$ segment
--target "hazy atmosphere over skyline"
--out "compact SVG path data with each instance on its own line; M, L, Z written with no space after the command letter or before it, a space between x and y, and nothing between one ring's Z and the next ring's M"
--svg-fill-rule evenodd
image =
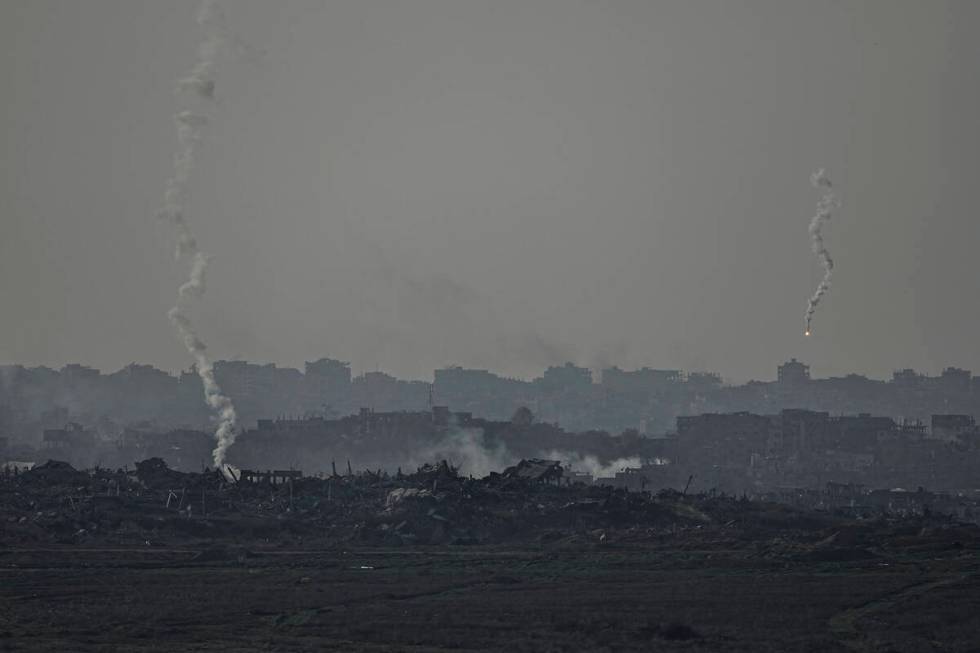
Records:
M294 366L323 355L352 361L354 368L422 378L444 364L479 366L522 377L567 360L594 367L610 364L713 370L733 379L771 378L777 363L796 355L821 376L857 371L881 377L906 365L934 372L949 364L980 369L977 245L980 241L976 180L980 174L979 2L607 1L564 0L258 1L226 2L227 24L263 54L221 63L217 83L218 118L208 130L187 212L203 248L213 255L207 303L191 309L214 358L239 358ZM113 370L134 360L176 371L192 363L165 317L186 271L174 263L168 226L154 219L174 160L174 80L192 65L197 41L195 2L13 0L0 4L0 117L0 363L61 365L73 361ZM814 336L803 338L801 314L823 271L811 253L807 228L818 197L808 178L825 166L843 203L823 234L835 258L834 285L814 318Z

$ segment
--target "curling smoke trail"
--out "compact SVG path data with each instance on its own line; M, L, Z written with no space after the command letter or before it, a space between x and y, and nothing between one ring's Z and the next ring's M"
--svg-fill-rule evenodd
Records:
M203 130L209 119L202 113L183 109L175 115L179 147L175 160L173 176L167 181L164 205L160 215L172 223L177 231L176 259L189 265L189 278L179 289L176 303L168 312L168 317L188 351L194 357L196 370L203 383L206 403L217 413L218 425L215 435L217 442L213 455L215 465L221 467L224 463L227 450L235 442L237 417L232 401L222 391L215 379L213 366L206 352L206 345L200 338L185 310L186 300L203 297L206 287L206 273L209 256L200 250L184 215L188 186L198 151L203 141ZM192 93L202 100L213 101L215 88L214 73L217 58L227 41L222 21L222 14L215 0L203 0L197 21L205 29L206 35L198 50L198 59L190 74L177 82L178 91Z
M810 223L809 230L812 242L812 251L820 260L824 268L824 276L813 294L809 299L805 315L805 335L809 336L811 332L811 323L813 315L822 297L829 289L834 266L834 262L825 246L822 234L822 228L825 222L829 221L834 210L839 207L839 201L832 188L831 182L822 168L811 175L811 184L823 193L817 205L817 211Z

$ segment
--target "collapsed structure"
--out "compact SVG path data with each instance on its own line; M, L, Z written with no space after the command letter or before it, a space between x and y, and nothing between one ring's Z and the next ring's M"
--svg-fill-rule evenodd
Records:
M197 556L203 561L240 560L250 552L244 546L318 548L331 546L478 545L551 544L563 546L650 543L672 538L719 542L772 540L778 546L809 555L875 557L864 547L881 547L893 533L931 529L947 549L952 542L980 542L977 527L966 524L980 520L979 504L954 497L927 493L857 506L836 488L818 494L825 503L811 505L799 497L781 504L716 493L646 492L568 482L558 461L528 460L478 480L465 476L445 461L423 465L411 473L360 472L320 475L243 473L234 481L215 471L182 474L156 458L138 462L131 471L96 468L82 472L63 462L50 461L25 472L0 473L0 546L76 545L91 546L169 546L189 544L204 547ZM846 529L848 538L835 537ZM233 551L214 547L238 547Z
M617 435L599 431L571 433L556 425L536 421L530 410L518 410L510 420L489 420L437 406L430 410L379 412L364 408L354 415L339 418L261 419L254 428L241 430L231 461L251 479L272 478L284 482L299 468L310 474L367 469L391 473L444 458L466 473L479 477L529 459L551 460L564 467L564 478L587 484L610 485L640 491L674 490L718 491L756 495L793 489L822 489L829 483L874 489L925 488L969 495L977 491L975 470L980 468L980 427L968 415L933 415L929 424L869 415L833 416L827 412L790 408L771 415L742 412L678 417L675 431L653 438L632 431ZM185 429L161 432L126 429L116 441L99 440L91 430L72 423L63 429L48 429L36 457L64 459L82 466L101 465L122 466L147 457L159 457L178 470L196 470L208 465L211 441L207 432Z
M761 493L793 488L822 489L826 483L860 485L870 489L915 488L963 492L976 489L975 471L980 465L980 441L973 415L980 409L980 383L969 371L950 367L934 378L902 369L886 382L854 375L829 379L812 379L808 365L794 359L779 367L774 381L725 386L716 375L665 370L607 368L597 380L575 365L554 366L532 381L502 378L487 371L452 368L437 370L433 383L401 381L378 371L353 378L348 364L325 359L307 364L304 371L241 362L215 363L215 376L245 414L261 412L251 427L235 430L239 443L228 461L247 470L302 469L308 474L333 471L331 463L393 472L444 457L466 473L481 476L531 458L563 461L568 476L643 490L662 488ZM77 467L130 465L137 460L159 456L173 468L189 471L211 465L208 410L200 399L200 379L190 372L177 378L148 366L132 365L108 376L77 364L61 369L6 367L0 375L0 462L39 463L50 458L66 460ZM612 424L622 428L596 428L597 424Z

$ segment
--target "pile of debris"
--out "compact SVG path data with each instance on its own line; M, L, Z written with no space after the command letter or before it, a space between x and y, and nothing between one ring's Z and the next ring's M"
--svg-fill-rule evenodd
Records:
M412 474L389 474L381 470L316 477L284 472L260 473L243 471L230 477L219 472L183 473L169 469L160 458L138 462L133 470L76 470L65 463L51 461L24 473L0 475L0 546L25 546L57 543L90 546L121 545L172 545L194 543L297 547L451 545L507 545L600 546L654 543L680 536L705 549L754 541L756 555L826 556L830 559L866 556L880 536L904 537L908 531L942 533L941 541L979 542L978 529L938 515L892 520L882 516L859 522L845 515L715 494L689 495L674 491L632 492L622 488L562 484L562 467L557 461L529 460L482 479L467 478L445 461L420 467Z

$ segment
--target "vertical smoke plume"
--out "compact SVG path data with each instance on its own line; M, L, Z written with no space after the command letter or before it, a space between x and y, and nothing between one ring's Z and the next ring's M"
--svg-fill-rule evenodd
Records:
M206 271L210 257L200 250L187 222L184 211L189 183L199 149L203 141L203 130L208 122L207 115L199 111L183 110L175 115L179 148L174 164L174 173L167 183L161 216L173 224L177 232L176 259L188 265L190 278L179 288L176 303L168 312L168 317L188 351L194 357L196 370L203 383L206 403L217 413L218 425L215 435L217 444L213 452L214 464L220 468L223 464L227 450L235 441L237 416L231 400L223 394L214 376L213 366L206 352L206 346L197 334L192 322L184 310L188 299L203 297L206 287ZM197 62L188 76L179 80L177 84L178 91L192 94L198 101L213 102L215 89L214 72L217 58L227 41L220 9L214 0L203 0L197 21L207 33L199 48Z
M811 323L813 315L824 294L829 290L832 274L834 267L834 262L825 246L822 234L822 229L825 222L829 221L834 210L839 207L839 201L832 188L831 182L822 168L811 175L811 184L823 193L817 205L817 211L810 223L809 228L812 244L812 251L819 259L824 268L824 276L813 294L809 299L805 315L805 335L809 336L811 332Z

